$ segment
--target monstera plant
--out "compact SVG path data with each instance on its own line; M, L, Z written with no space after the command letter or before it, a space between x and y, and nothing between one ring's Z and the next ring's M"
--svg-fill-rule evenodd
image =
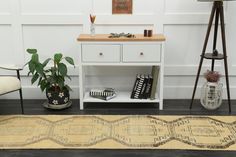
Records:
M31 83L33 84L36 83L41 88L42 92L46 91L46 95L48 99L48 105L55 108L61 108L65 107L68 103L70 99L69 95L69 91L72 89L65 83L66 78L70 80L71 80L70 76L68 76L67 69L67 63L74 66L74 60L70 57L66 56L62 56L64 55L60 53L55 53L53 58L47 58L44 62L40 62L39 58L39 54L37 53L37 49L27 49L27 52L31 55L31 59L30 60L26 65L28 65L29 71L28 75L32 75Z

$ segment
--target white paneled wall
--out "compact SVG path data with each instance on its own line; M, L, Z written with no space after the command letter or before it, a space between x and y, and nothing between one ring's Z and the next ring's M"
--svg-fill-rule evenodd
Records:
M167 38L165 49L165 82L164 97L173 99L182 98L190 99L197 69L206 29L211 8L212 3L201 3L196 0L133 0L133 15L112 15L112 0L0 0L0 64L23 64L27 62L30 56L24 51L28 48L38 48L42 60L51 56L56 52L61 52L74 58L78 67L78 54L80 48L76 39L81 33L89 33L89 14L93 13L97 15L96 24L96 33L126 32L135 33L143 33L143 29L154 29L154 33L164 33ZM230 2L226 4L226 23L229 59L230 81L232 93L232 97L236 99L236 83L235 79L236 73L236 56L235 49L236 31L235 27L236 23L236 3ZM112 78L116 81L122 81L124 86L128 86L132 87L132 78L136 73L148 70L144 68L133 68L132 73L124 67L116 69L119 73L114 73L114 70L108 69L90 67L88 70L90 86L105 82L110 85L113 85ZM27 68L22 73L22 82L25 98L45 98L44 94L35 86L30 84L30 78L26 76ZM73 79L69 83L73 89L72 98L79 98L78 68L69 67L69 72ZM219 70L223 72L221 61L215 64ZM2 96L0 98L13 98L17 93L8 95ZM204 69L208 68L210 63L205 61ZM104 76L99 79L95 77L94 73ZM1 70L0 75L11 74ZM119 77L120 72L127 77ZM199 85L205 80L202 79ZM210 51L212 46L207 49Z
M63 15L68 14L78 14L83 13L83 12L86 8L85 9L86 4L79 0L70 0L69 2L65 0L20 0L20 3L21 13L26 14L46 14L44 15L53 14L59 14Z
M211 3L201 3L197 2L197 0L166 0L165 3L165 13L182 14L186 14L199 13L203 14L204 13L209 13L209 9L211 5Z

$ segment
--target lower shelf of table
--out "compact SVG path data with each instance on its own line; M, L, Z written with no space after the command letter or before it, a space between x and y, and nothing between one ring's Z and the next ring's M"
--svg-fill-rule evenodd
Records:
M157 98L153 100L147 99L131 99L130 96L130 92L117 92L117 96L115 98L111 98L113 99L107 101L96 98L90 97L89 92L86 92L84 97L83 102L95 102L112 103L159 103L161 99Z

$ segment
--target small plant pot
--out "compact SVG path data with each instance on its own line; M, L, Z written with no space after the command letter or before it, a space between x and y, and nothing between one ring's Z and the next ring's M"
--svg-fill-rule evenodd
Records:
M68 90L66 89L65 89L61 91L56 91L48 90L47 89L46 94L48 101L48 106L52 108L58 108L62 109L64 105L66 107L70 100L70 95Z
M223 88L223 84L218 82L207 82L203 85L201 93L201 103L203 107L209 110L214 110L220 107L222 103L222 96Z

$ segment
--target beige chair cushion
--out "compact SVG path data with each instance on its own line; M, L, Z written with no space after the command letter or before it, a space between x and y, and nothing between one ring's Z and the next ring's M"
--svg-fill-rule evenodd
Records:
M19 79L16 77L1 76L0 79L0 95L3 94L16 90L20 89L21 88L21 84Z

